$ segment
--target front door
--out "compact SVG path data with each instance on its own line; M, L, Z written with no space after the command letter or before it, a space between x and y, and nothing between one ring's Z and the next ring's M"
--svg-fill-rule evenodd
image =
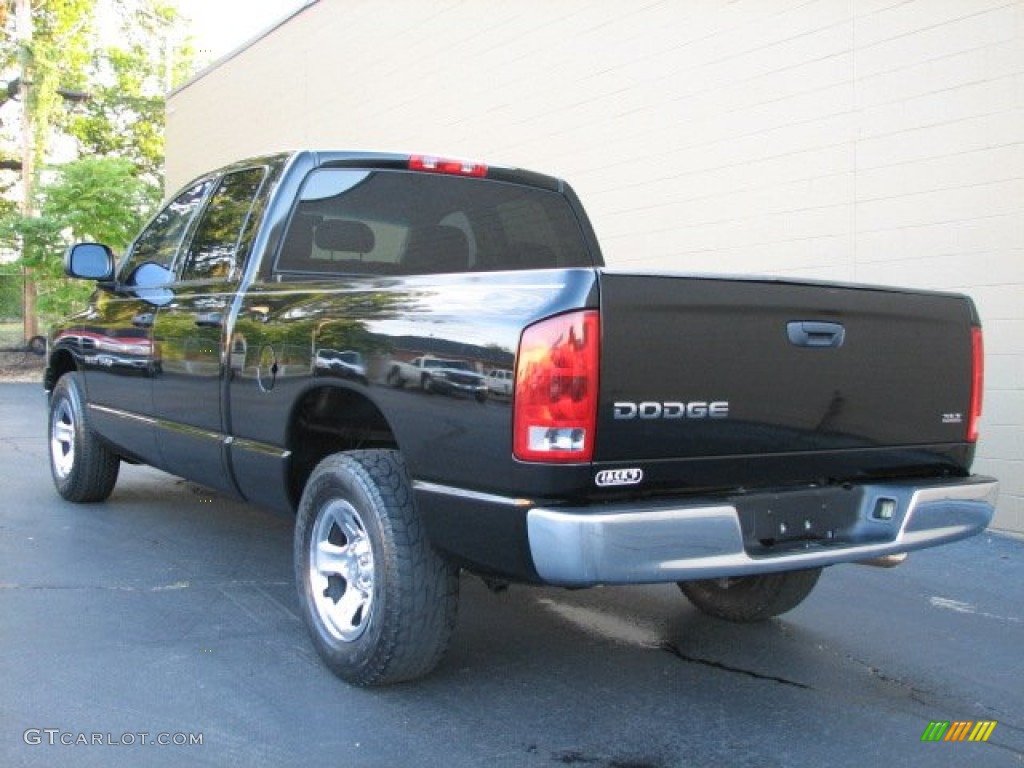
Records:
M99 293L89 312L80 318L80 323L64 332L79 349L88 395L90 417L99 431L127 455L143 462L160 465L161 460L150 418L153 407L151 381L160 368L154 354L152 331L160 306L168 300L177 253L210 186L209 181L202 181L185 190L155 216L135 241L119 268L116 290Z

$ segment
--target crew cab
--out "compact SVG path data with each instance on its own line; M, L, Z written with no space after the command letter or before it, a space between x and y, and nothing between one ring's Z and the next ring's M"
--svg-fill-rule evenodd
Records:
M982 531L992 519L998 482L970 473L982 408L982 329L972 301L962 295L773 278L609 270L581 203L565 181L528 171L426 156L334 151L301 151L251 159L202 175L171 197L122 256L95 242L70 247L65 264L69 276L97 281L88 308L53 329L48 360L50 465L58 493L72 502L100 502L113 492L121 462L149 464L238 498L294 516L294 564L299 599L312 641L328 667L353 685L377 685L420 677L440 662L455 624L460 572L479 574L490 584L598 585L674 582L698 609L727 620L755 621L785 613L808 596L825 567L852 562L894 563L911 550L954 542ZM444 372L453 392L488 386L478 371L512 371L510 398L426 397Z

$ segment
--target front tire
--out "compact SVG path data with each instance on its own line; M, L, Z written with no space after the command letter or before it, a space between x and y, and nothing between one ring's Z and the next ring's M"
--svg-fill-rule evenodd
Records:
M706 614L730 621L744 623L763 621L794 609L811 593L820 576L822 568L741 577L682 582L677 585L693 605Z
M429 543L415 507L404 463L397 451L369 450L335 454L324 459L314 470L305 487L297 516L294 543L295 575L304 618L317 651L328 667L339 677L356 686L379 686L415 679L426 675L441 661L454 627L458 600L458 570L439 555Z
M84 503L102 501L109 497L117 481L120 460L98 436L89 424L80 374L73 372L62 376L51 393L49 408L49 450L51 474L58 493L68 501Z

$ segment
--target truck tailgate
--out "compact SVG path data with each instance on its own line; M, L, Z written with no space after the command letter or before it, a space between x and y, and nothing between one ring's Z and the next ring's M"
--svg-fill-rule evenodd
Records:
M857 475L955 471L970 460L967 439L972 384L972 326L977 318L969 298L940 294L771 280L600 273L602 335L599 419L594 458L597 464L624 466L624 463L748 457L752 474L761 486L821 476L834 481L853 465L842 455L857 452ZM753 472L754 463L789 468L774 479L771 472ZM742 476L727 481L744 484Z

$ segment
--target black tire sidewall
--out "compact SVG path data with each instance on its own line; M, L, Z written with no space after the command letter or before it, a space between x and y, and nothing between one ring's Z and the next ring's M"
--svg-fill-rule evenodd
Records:
M402 456L395 450L370 449L330 455L317 465L305 486L296 522L294 545L295 576L303 615L318 653L332 672L349 683L365 687L392 684L416 679L432 671L443 657L455 625L458 601L458 569L433 549L417 512L411 485ZM333 500L343 500L352 506L360 517L374 557L373 604L368 622L361 635L347 642L330 633L314 604L310 572L310 549L319 513Z
M48 455L51 474L54 484L61 496L67 498L69 491L74 485L74 480L80 472L80 465L78 453L80 449L81 415L81 407L76 383L72 381L73 374L67 374L59 380L51 395L49 406L48 421ZM60 404L67 401L74 419L74 435L76 455L71 471L65 476L61 477L56 469L53 444L53 438L54 426Z
M437 555L421 537L403 461L394 451L377 450L337 454L327 457L315 469L306 486L296 522L295 547L296 579L303 615L319 655L337 676L357 686L374 686L415 679L433 668L443 655L454 620L454 611L446 631L416 634L424 615L416 611L425 610L443 616L453 604L444 602L446 589L436 593L443 602L435 603L421 591L442 584L444 573L416 569L428 562L440 562ZM374 560L373 608L364 633L350 642L335 637L326 627L313 602L310 575L310 545L320 509L340 498L352 505L358 513L370 543ZM398 483L388 488L378 486L377 476ZM457 582L453 591L457 598Z
M66 500L77 502L91 502L103 500L109 495L116 481L119 461L93 432L88 421L80 374L73 372L61 377L51 393L47 423L48 455L52 479L59 494ZM59 405L64 402L69 405L74 422L74 458L70 471L63 478L57 473L52 446L54 423Z
M304 617L318 650L322 656L340 666L358 668L374 665L374 655L380 652L381 641L387 621L388 601L385 574L389 555L382 526L384 522L376 509L377 503L371 488L364 486L363 470L357 463L341 457L332 457L332 471L325 471L323 463L311 477L296 520L295 552L296 582L299 588ZM337 498L349 502L358 512L370 541L374 562L374 588L372 613L365 631L353 641L342 641L331 634L314 606L309 571L311 541L320 511Z

